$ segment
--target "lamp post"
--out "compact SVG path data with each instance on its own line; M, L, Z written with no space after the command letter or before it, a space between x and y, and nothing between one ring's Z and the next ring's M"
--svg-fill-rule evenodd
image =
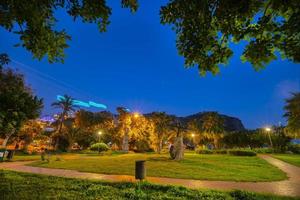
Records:
M270 134L270 132L273 130L269 127L266 127L265 130L267 132L270 143L270 145L273 149L273 145L272 140Z
M194 143L195 134L192 133L191 135L192 139L192 142L195 149L195 141Z
M136 112L133 114L134 118L139 118L140 116L141 115L137 112Z
M100 143L100 139L102 134L102 131L98 131L98 137L99 135L98 139L98 143ZM99 152L99 144L98 146L98 154Z

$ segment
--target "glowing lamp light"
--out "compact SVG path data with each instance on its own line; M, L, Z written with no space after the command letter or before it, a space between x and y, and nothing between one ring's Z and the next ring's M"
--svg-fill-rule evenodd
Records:
M102 135L102 131L98 131L98 135Z
M141 115L139 113L135 112L134 114L134 118L137 118Z
M191 134L192 137L195 137L195 134Z
M265 131L270 132L271 130L271 128L270 127L266 127L265 130Z

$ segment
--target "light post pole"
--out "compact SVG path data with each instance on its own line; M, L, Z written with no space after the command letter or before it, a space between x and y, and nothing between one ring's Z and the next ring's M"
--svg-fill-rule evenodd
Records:
M98 143L100 143L101 135L102 135L102 131L98 131ZM99 144L98 146L98 154L99 152Z
M193 147L195 148L195 141L194 143L195 134L191 133L193 134L191 134Z
M271 148L273 148L273 145L272 140L270 134L270 132L273 130L269 127L266 127L265 130L267 132L270 143Z

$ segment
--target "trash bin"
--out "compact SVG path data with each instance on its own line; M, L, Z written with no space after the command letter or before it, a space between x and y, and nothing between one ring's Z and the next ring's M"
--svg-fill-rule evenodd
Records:
M141 180L145 179L146 177L146 173L145 162L147 161L143 160L138 160L137 162L136 160L135 167L135 178Z
M8 160L12 160L14 154L14 150L8 150L7 158Z
M0 162L3 162L4 161L5 153L6 149L0 149Z

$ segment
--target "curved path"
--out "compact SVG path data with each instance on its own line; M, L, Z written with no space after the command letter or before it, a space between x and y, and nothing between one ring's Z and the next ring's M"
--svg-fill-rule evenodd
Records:
M300 197L300 168L279 160L267 155L260 155L260 157L283 171L287 174L288 178L287 180L271 182L245 182L223 181L215 181L180 179L173 178L151 177L147 177L147 180L152 183L165 184L179 185L184 186L190 188L200 188L222 190L231 190L235 189L253 191L253 192L268 193L279 195L292 196L296 196ZM0 164L0 169L5 169L23 172L56 176L76 178L91 179L111 181L135 181L134 176L124 175L109 175L92 173L80 172L75 170L55 169L36 167L27 166L25 165L31 162L9 162Z

